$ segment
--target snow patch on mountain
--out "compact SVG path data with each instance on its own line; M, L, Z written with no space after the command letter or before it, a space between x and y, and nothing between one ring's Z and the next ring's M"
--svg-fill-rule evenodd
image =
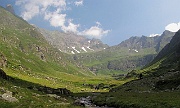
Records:
M83 49L86 53L88 51L83 47L82 46L82 51Z
M136 49L132 49L136 52L140 52Z
M71 51L72 54L75 54L74 51Z
M87 47L88 49L93 51L95 50L91 49L88 45Z
M80 53L80 51L79 51L74 47L71 48L73 49L78 53Z

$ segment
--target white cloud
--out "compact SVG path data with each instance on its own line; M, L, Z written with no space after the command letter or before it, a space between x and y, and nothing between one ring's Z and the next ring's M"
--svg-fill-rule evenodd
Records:
M59 27L62 31L67 32L72 32L78 34L100 39L102 38L102 36L106 35L111 31L109 30L104 30L100 27L101 25L101 23L100 22L96 22L96 26L93 26L88 29L80 31L78 30L80 26L80 24L75 24L72 19L68 19L66 13L64 13L68 8L66 1L67 0L16 0L16 5L20 6L22 9L21 15L23 18L24 19L28 21L29 20L33 19L34 17L39 15L43 17L45 21L46 19L52 27ZM83 5L83 0L80 0L73 3L77 6L79 6Z
M180 28L180 22L178 23L172 23L166 26L165 29L166 30L173 32L177 32Z
M52 13L53 12L49 12L45 13L44 19L49 21L51 25L51 26L58 27L63 27L65 23L66 19L66 14L59 14L59 11L61 10L57 9L57 11Z
M77 25L72 23L72 20L71 20L67 23L69 23L68 26L61 26L63 27L61 29L65 32L69 32L78 33L78 27L81 25L77 24Z
M76 1L73 3L77 6L82 6L83 4L83 0L79 0L81 1Z
M106 35L111 31L109 30L104 30L101 28L97 26L93 26L89 29L85 30L80 33L82 35L90 36L91 37L101 39L102 37L102 36Z
M22 14L22 17L26 20L28 20L33 19L31 18L39 14L40 10L39 11L39 6L35 5L28 4L26 5L25 6L25 10ZM31 11L28 11L29 10Z
M21 6L23 11L22 12L21 16L26 20L28 20L26 21L30 20L37 15L42 14L43 14L44 16L45 12L49 11L49 7L56 8L60 9L59 10L60 13L61 11L66 9L66 4L65 0L17 0L16 3L16 5Z

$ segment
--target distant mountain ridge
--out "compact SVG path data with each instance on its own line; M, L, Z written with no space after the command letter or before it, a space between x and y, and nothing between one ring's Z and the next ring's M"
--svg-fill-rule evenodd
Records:
M70 54L84 53L91 52L95 52L103 50L109 47L108 45L104 44L98 39L89 39L83 36L81 36L71 33L65 33L57 31L51 31L39 28L37 28L43 35L48 42L56 48L57 48L62 52L64 52Z
M133 51L138 52L143 49L148 48L155 48L155 51L158 52L168 43L169 43L172 38L175 34L176 33L165 30L162 35L158 36L150 37L144 36L140 37L134 36L136 37L131 37L128 39L122 42L115 47L119 47L118 48L124 47L129 48L130 51Z
M174 35L175 33L168 31L164 31L161 36L148 37L146 36L139 37L135 36L128 39L115 46L113 46L101 51L92 53L90 54L77 54L72 56L72 59L80 64L82 64L86 66L92 71L96 73L103 73L110 74L114 72L118 73L122 71L127 71L125 72L135 69L140 68L144 66L153 60L153 59L157 54L165 45L169 43L171 39Z

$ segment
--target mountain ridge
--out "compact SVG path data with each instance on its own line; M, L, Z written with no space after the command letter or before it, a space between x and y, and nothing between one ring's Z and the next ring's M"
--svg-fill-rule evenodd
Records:
M62 52L70 54L85 53L91 52L95 52L103 50L109 47L108 45L102 43L100 40L96 39L92 38L94 39L89 39L83 36L78 35L71 33L65 33L58 31L51 31L39 28L37 28L43 35L48 42L56 48L60 50Z
M78 54L72 55L71 61L72 60L76 61L74 62L79 62L79 64L83 64L89 68L92 71L96 73L100 72L101 73L105 72L104 73L109 74L113 73L113 70L116 73L121 73L124 71L128 72L134 69L141 68L153 60L153 59L162 48L164 46L168 43L169 43L171 39L175 33L168 31L164 31L161 36L151 37L144 36L140 37L134 36L136 37L131 37L117 45L109 47L104 50L96 52L89 53L83 54Z

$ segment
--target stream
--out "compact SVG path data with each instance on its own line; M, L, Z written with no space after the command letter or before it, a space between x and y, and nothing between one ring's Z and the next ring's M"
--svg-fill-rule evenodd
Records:
M78 105L85 106L83 107L90 108L113 108L115 107L102 106L98 106L92 103L91 98L93 97L89 96L87 97L82 97L75 100L75 103Z

